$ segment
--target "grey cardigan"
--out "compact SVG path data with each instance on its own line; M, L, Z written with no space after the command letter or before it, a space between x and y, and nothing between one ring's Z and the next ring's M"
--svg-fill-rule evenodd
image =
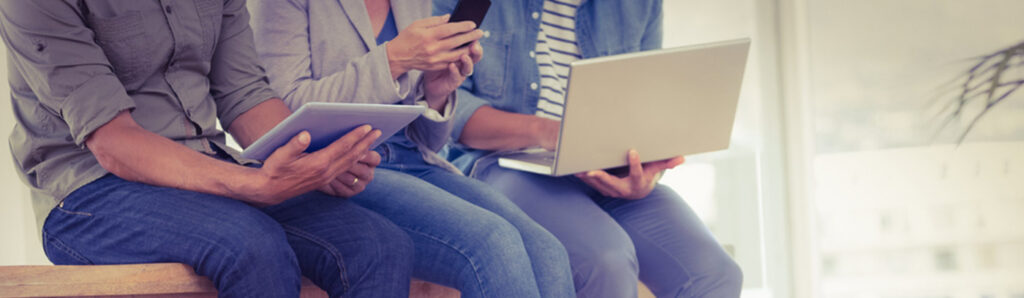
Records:
M249 2L257 52L267 70L271 88L280 94L285 102L294 110L305 103L318 101L331 102L393 104L424 104L420 71L410 71L393 81L384 44L378 46L363 0L258 0ZM412 122L406 130L406 134L419 148L426 162L458 171L436 153L446 144L453 126L452 116L456 99L453 91L443 116L432 110ZM395 17L396 27L400 31L415 20L430 16L431 8L430 1L414 0L391 0L391 10Z

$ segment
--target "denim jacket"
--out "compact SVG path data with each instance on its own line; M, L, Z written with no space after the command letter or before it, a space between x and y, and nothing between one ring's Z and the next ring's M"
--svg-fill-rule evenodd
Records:
M480 42L484 49L484 57L475 67L474 74L468 78L457 92L460 102L456 109L451 141L457 142L470 116L481 106L487 105L500 110L533 115L536 111L539 98L539 69L534 57L544 0L495 0L480 27L485 33ZM584 59L660 48L662 43L662 0L584 0L577 13L576 24L577 43ZM476 161L491 152L468 148L460 144L454 144L449 150L447 158L468 174ZM450 14L458 0L434 0L434 15Z

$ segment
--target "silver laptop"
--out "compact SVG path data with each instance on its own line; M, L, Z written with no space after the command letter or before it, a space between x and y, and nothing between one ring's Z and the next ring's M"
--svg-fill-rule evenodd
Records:
M627 150L637 149L643 162L654 161L672 157L728 149L750 43L748 38L742 39L581 60L571 63L564 111L557 148L553 151L533 149L505 154L498 159L501 167L548 175L559 176L597 169L603 169L627 165Z

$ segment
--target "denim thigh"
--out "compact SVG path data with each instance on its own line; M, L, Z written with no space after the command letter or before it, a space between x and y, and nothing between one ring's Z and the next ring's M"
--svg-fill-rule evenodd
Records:
M353 202L383 215L404 229L413 240L415 247L415 277L459 289L463 297L539 297L530 261L517 230L503 218L489 211L469 203L456 196L427 182L407 174L383 168L377 168L374 179L363 192L351 198Z
M395 297L408 295L410 278L413 267L413 245L406 233L397 226L380 215L357 205L346 199L330 196L321 192L314 191L288 200L280 204L261 209L281 224L287 236L288 242L294 250L303 274L334 297L344 296L355 297Z
M198 274L210 277L222 296L266 297L298 295L300 274L295 255L288 245L284 231L278 223L258 209L233 199L194 192L153 186L124 180L113 175L108 175L74 191L56 208L52 210L43 227L44 250L53 263L61 265L150 263L157 262L179 262L192 266Z

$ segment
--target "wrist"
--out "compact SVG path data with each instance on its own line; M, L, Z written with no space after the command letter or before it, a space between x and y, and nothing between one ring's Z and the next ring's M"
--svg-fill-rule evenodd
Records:
M447 103L448 97L449 94L439 95L433 95L427 94L423 96L426 101L429 108L435 110L439 112L443 111Z
M261 169L245 167L240 175L231 175L235 179L227 184L227 188L232 197L245 202L258 205L266 204L267 198L269 192L265 190L269 184L270 180L269 176L265 175Z
M393 50L392 43L388 42L385 46L385 50L389 68L391 75L393 79L398 80L396 79L409 71L409 68L405 67L400 59L399 60Z
M553 148L557 140L557 121L552 120L536 116L531 116L532 121L530 121L529 130L529 137L533 146L540 146L546 148ZM554 133L551 129L555 129ZM555 136L553 137L553 132Z

